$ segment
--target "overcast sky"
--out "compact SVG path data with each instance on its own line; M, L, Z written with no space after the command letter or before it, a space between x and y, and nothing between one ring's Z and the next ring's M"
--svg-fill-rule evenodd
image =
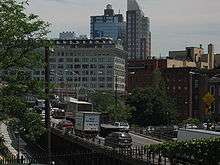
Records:
M206 50L208 43L214 43L216 52L220 54L220 0L138 0L138 1L146 16L150 17L151 22L152 42L152 55L160 56L159 55L167 55L169 50L180 50L185 49L186 46L199 46L200 42ZM51 23L51 31L50 37L58 37L59 32L66 31L74 31L80 34L89 34L90 16L93 15L102 15L105 7L108 3L112 4L117 14L119 11L125 15L126 9L126 0L31 0L28 11L39 15L42 19Z

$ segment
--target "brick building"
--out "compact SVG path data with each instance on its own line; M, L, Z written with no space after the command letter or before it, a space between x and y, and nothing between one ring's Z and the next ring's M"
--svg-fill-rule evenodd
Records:
M127 72L126 85L126 89L128 93L132 91L132 89L137 88L144 88L147 84L151 83L151 76L154 70L159 69L171 68L186 67L196 67L195 63L193 62L185 61L170 59L148 59L146 60L128 60L126 68Z
M180 119L185 119L190 117L195 118L205 119L206 115L204 111L205 110L205 106L202 99L209 91L213 94L215 98L215 102L212 107L218 120L220 119L220 80L219 76L220 70L203 70L195 68L167 68L165 69L161 69L162 76L163 76L166 82L168 94L176 101L178 107L177 117Z

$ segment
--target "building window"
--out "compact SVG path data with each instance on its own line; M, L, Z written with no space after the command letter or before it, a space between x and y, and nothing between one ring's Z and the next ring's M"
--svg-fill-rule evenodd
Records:
M75 58L74 61L75 62L80 62L80 59L79 58Z
M91 77L91 81L97 81L97 78L95 77Z
M210 86L210 93L213 95L215 95L215 86Z
M73 78L71 77L67 77L66 80L69 81L73 81Z
M85 64L83 65L82 66L83 69L88 69L89 67L89 65L87 64Z
M91 57L90 62L97 62L97 58L92 58Z
M96 71L90 71L90 75L96 75Z
M67 57L66 62L73 62L73 58L68 58Z
M92 64L91 63L90 68L96 68L98 67L94 64Z
M107 75L112 75L113 73L113 71L111 70L107 70Z
M104 88L105 86L102 82L100 85L99 83L99 88Z
M63 64L58 64L58 68L61 69L65 68L64 67Z
M195 88L198 88L199 86L199 82L196 78L195 83Z
M107 81L112 81L114 79L111 77L107 77Z
M82 62L88 62L90 60L87 58L82 58Z
M75 70L76 69L81 68L81 65L77 64L79 65L74 65Z
M87 70L83 70L82 73L82 75L89 75L89 71Z
M98 62L104 62L104 58L98 58Z
M50 64L50 69L55 69L56 67L56 65L54 64Z
M105 77L99 77L98 80L102 82L106 81L105 80Z
M220 96L220 85L218 88L218 96Z
M92 84L94 83L90 84L91 89L92 88L96 88L96 84Z
M67 64L66 67L68 69L72 69L73 67L73 65L71 64Z
M112 88L113 86L113 84L107 84L107 88Z
M106 67L103 65L99 65L99 69L104 69Z
M83 77L82 80L83 82L87 82L88 80L88 78L87 77Z
M107 65L107 68L111 68L110 69L114 67L111 65Z
M34 71L34 75L40 75L40 71Z
M60 58L59 57L58 62L64 62L64 58Z
M56 62L56 58L51 58L50 57L49 62Z

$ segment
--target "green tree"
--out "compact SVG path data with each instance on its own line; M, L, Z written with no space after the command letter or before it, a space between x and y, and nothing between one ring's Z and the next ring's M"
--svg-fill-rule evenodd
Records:
M140 89L134 90L130 96L128 96L127 102L131 107L135 107L132 112L132 116L131 120L134 124L138 124L139 126L160 125L166 125L171 124L175 122L176 110L176 106L173 100L169 97L167 93L165 84L161 77L161 76L160 72L156 70L153 74L152 77L152 83L144 89Z
M23 121L20 123L24 123L28 120L24 116L30 116L28 109L29 108L25 99L26 94L37 94L39 90L39 82L31 80L31 71L36 67L42 66L43 62L43 56L39 48L45 46L46 35L49 31L48 28L49 24L41 20L37 15L32 14L28 14L24 11L27 4L27 1L5 0L1 0L0 3L0 60L1 79L6 82L6 85L0 89L0 111L1 117L13 117L18 118ZM39 128L37 129L41 130L40 124L38 124ZM24 124L25 129L27 128L27 124ZM35 121L42 122L37 120Z
M99 112L108 113L113 120L116 121L126 121L131 118L131 114L130 112L132 108L125 104L124 100L123 99L119 97L117 100L117 107L115 104L115 98L113 93L109 92L97 92L91 95L91 100L94 105L94 110Z

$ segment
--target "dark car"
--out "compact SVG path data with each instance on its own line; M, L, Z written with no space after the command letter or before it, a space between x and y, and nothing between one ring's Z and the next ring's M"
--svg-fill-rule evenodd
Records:
M132 143L132 139L130 135L128 133L122 132L114 132L110 134L105 138L105 145L108 146L115 148L127 148L131 147Z

